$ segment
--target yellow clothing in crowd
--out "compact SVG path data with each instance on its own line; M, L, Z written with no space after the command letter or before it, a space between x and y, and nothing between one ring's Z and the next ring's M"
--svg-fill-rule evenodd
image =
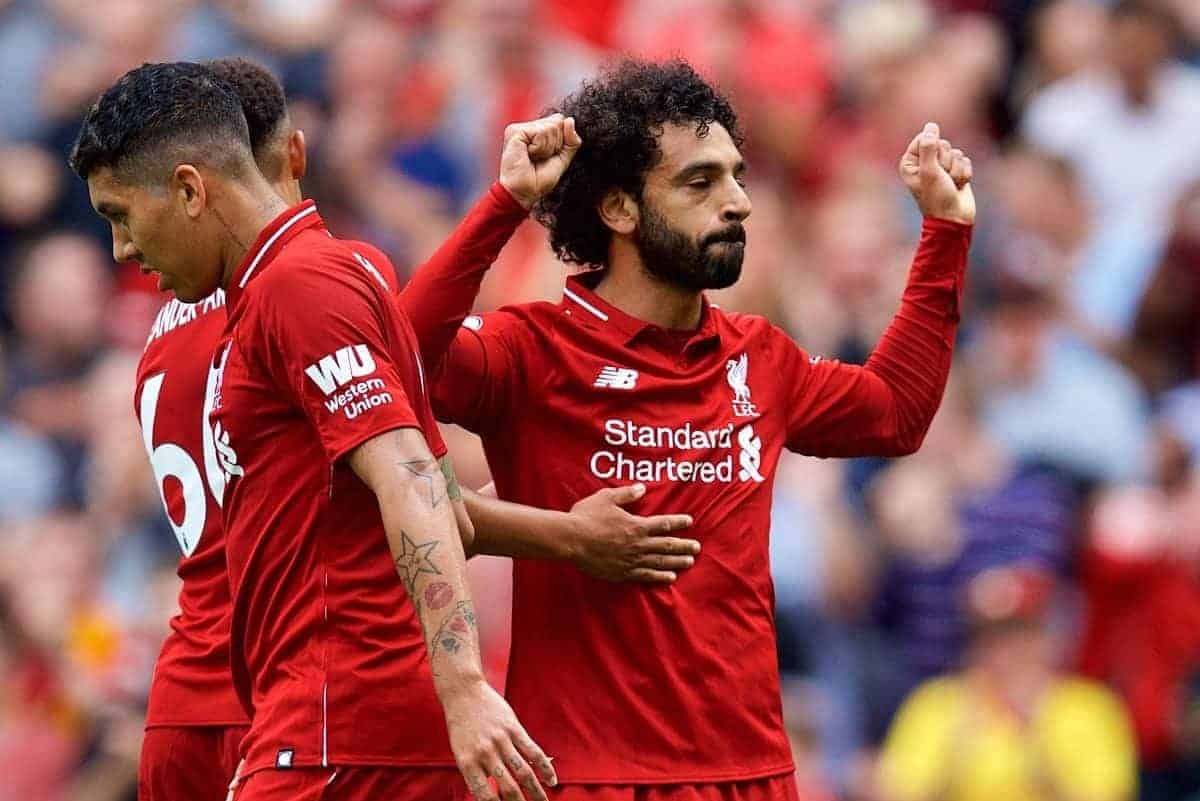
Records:
M881 755L879 780L887 801L1130 801L1136 790L1136 756L1132 729L1120 699L1103 686L1083 679L1060 678L1046 691L1028 725L1022 725L1016 714L962 677L950 677L925 682L905 701L891 727Z

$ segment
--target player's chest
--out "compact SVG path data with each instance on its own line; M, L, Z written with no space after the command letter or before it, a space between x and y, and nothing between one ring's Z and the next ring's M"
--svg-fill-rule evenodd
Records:
M520 426L523 431L518 448L529 449L534 441L543 443L541 458L561 467L564 473L586 474L591 482L602 484L637 482L723 487L746 493L766 486L783 444L782 411L777 409L768 374L773 368L750 348L711 348L699 353L626 349L595 354L584 349L568 349L542 377L543 388L529 403Z

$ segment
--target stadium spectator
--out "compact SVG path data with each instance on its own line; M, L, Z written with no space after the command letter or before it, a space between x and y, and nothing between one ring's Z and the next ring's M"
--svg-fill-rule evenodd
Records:
M973 627L966 669L922 684L905 702L888 734L879 763L879 796L887 801L993 801L1000 798L1018 801L1056 801L1060 799L1088 799L1092 801L1127 801L1135 796L1136 760L1132 733L1122 704L1110 690L1057 669L1048 616L1054 582L1052 575L1027 566L984 571L966 587L965 606Z

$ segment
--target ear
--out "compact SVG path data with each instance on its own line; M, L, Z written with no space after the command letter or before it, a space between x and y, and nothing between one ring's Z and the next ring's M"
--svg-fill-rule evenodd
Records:
M305 136L302 130L294 129L288 137L288 158L292 180L299 181L304 178L307 168L307 153Z
M171 195L179 200L186 214L193 219L198 218L205 209L207 200L207 193L203 178L198 170L190 164L180 164L175 169L171 177L170 188Z
M597 206L597 211L603 223L615 233L626 235L632 234L639 222L639 209L635 200L625 190L613 189L604 195Z

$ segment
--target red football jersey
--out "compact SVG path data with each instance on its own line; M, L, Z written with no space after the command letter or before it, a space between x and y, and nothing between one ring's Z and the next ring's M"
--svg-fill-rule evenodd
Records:
M225 325L225 296L221 291L194 305L171 300L159 311L138 367L134 401L145 444L167 514L183 552L177 574L183 580L179 597L180 613L171 620L171 631L162 648L151 685L146 726L242 725L248 720L232 686L229 663L229 629L230 595L226 570L220 500L225 484L204 414L212 396L208 380L211 353Z
M935 413L948 375L970 228L927 220L899 314L864 368L811 357L763 318L726 313L705 304L698 331L671 332L629 317L590 291L595 275L570 278L561 303L520 305L467 321L437 373L434 392L438 415L480 433L500 498L561 511L599 488L644 481L648 491L631 511L646 515L687 511L695 520L687 535L702 541L703 552L673 585L658 587L604 582L560 562L515 560L513 630L507 694L523 723L555 762L561 781L606 783L721 782L776 775L793 769L782 719L768 554L769 521L774 471L783 448L817 456L894 455L915 451Z
M329 235L310 201L289 209L264 229L233 276L227 291L229 320L212 359L213 402L210 418L218 461L226 477L224 508L229 575L233 593L232 639L234 684L254 715L244 746L248 773L267 767L343 764L450 766L454 763L431 680L422 630L392 563L376 499L342 459L362 442L391 429L414 426L424 431L435 457L446 453L429 409L416 337L392 296L395 272Z

